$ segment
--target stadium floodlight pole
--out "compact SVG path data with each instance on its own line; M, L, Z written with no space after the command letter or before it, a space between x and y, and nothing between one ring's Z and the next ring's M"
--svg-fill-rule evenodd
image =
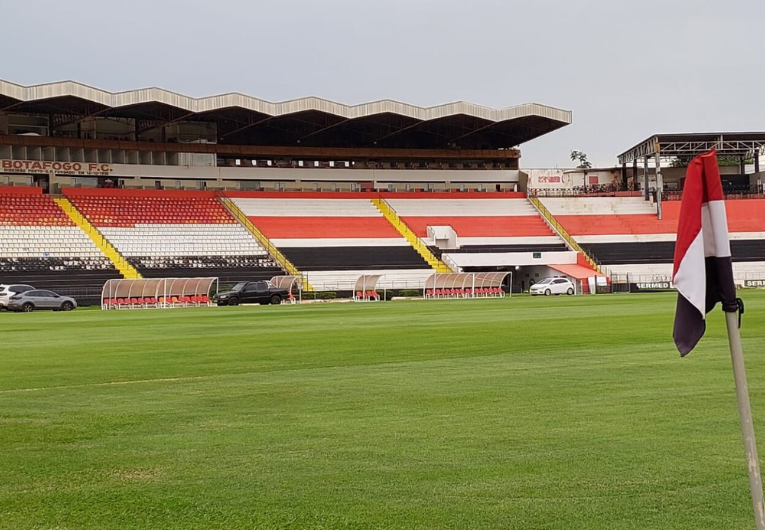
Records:
M765 501L763 495L762 481L753 425L752 416L739 327L739 313L735 311L729 311L725 313L734 376L743 441L747 460L747 466L756 525L756 530L765 530Z

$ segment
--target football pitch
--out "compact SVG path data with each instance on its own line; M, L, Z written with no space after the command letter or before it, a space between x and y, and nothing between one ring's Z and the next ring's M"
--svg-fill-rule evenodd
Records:
M5 529L561 529L738 529L754 527L723 316L718 308L711 316L706 338L686 359L680 359L671 341L675 294L644 294L510 299L99 312L0 314L0 528ZM765 292L747 291L742 333L760 454L765 453Z

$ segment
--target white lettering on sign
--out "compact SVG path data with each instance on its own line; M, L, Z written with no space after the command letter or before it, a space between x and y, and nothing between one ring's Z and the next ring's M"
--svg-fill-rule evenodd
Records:
M758 279L754 280L745 280L744 285L746 287L765 287L765 279Z
M23 173L42 174L55 173L61 175L100 176L108 176L112 174L113 169L111 164L101 163L71 162L61 162L1 159L0 162L0 172L9 173Z
M645 283L637 283L637 288L643 290L662 289L669 289L672 287L670 282L649 282Z

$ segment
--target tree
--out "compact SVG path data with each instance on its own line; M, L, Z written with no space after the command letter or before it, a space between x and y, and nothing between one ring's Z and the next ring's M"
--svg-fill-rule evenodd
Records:
M592 164L587 160L587 154L581 151L571 150L570 157L572 161L579 161L577 168L582 169L587 169L592 168Z

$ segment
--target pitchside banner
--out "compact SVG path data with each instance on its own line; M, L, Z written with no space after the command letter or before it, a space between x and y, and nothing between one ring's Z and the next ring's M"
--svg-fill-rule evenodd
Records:
M665 281L659 281L657 282L639 282L634 285L640 290L668 290L675 289L671 282Z
M113 169L111 164L101 163L73 162L59 162L41 161L0 159L0 173L44 174L55 173L61 175L88 176L111 176Z
M756 288L765 288L765 279L755 279L751 280L746 280L744 281L744 285L745 287Z
M630 292L648 292L667 291L674 290L674 285L669 281L654 281L652 282L638 282L630 283Z

